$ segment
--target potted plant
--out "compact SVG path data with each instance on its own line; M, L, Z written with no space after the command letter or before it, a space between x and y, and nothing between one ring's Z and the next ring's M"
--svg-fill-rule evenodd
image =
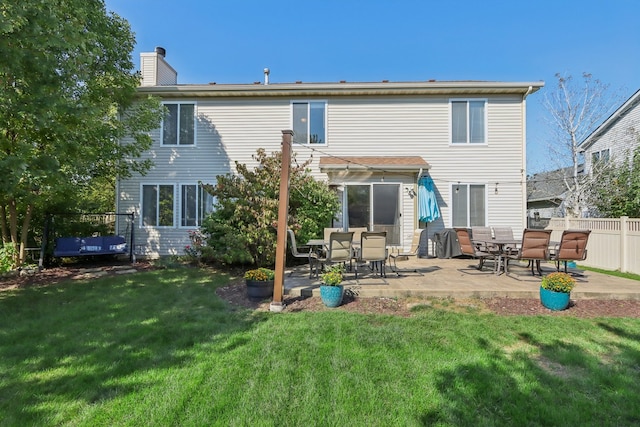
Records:
M568 307L570 298L570 293L576 285L576 281L570 274L562 272L553 272L542 278L540 289L540 295L541 303L547 308L554 310L563 310Z
M262 267L246 271L244 277L246 283L247 293L247 297L254 299L264 299L273 296L275 271L267 268Z
M322 302L328 307L338 307L342 301L344 293L344 288L341 283L343 279L344 269L343 264L335 264L324 271L324 272L321 276L322 284L320 287L320 294Z

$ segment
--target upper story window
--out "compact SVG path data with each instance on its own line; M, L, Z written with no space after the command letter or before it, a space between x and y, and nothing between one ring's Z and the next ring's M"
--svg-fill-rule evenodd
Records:
M165 103L166 113L163 120L162 127L162 145L195 145L195 104L191 103Z
M452 144L482 144L486 143L486 100L451 100L451 126Z
M297 101L292 103L292 108L293 124L292 128L294 132L293 139L293 143L304 144L326 144L326 101L301 102Z
M592 153L592 164L602 163L606 163L610 158L610 150L608 149L603 149L605 150L597 151Z

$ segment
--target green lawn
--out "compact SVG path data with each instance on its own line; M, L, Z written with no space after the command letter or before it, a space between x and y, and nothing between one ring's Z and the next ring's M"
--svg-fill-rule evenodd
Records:
M472 312L458 313L422 306L409 318L354 314L341 311L282 313L256 313L228 308L213 292L229 280L227 276L193 268L177 268L0 293L0 425L171 426L343 426L413 426L430 425L509 426L540 425L623 426L640 424L640 319L580 319L568 317L503 317Z

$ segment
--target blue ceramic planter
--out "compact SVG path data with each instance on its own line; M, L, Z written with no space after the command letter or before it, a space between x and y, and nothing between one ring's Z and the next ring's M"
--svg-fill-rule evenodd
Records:
M558 292L553 291L545 289L540 286L540 299L543 306L551 310L557 311L566 309L568 307L570 299L570 293Z
M322 302L328 307L338 307L341 303L343 298L344 290L343 285L332 286L324 285L320 285L320 294Z

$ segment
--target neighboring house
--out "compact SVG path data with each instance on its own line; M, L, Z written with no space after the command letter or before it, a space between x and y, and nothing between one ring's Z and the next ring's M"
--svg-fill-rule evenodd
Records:
M640 146L640 90L638 90L580 144L580 148L585 160L585 171L591 172L594 162L611 160L616 162L620 162L626 159L630 159L634 149Z
M531 228L545 228L551 218L556 217L564 217L565 213L564 200L567 189L566 182L571 180L573 173L573 167L568 167L555 170L538 173L531 176L527 180L527 210L528 226ZM578 173L583 174L583 165L580 163Z
M261 147L269 153L281 150L282 130L294 130L293 150L300 162L312 157L311 170L314 176L332 185L344 201L337 226L363 226L388 232L390 243L409 249L414 228L425 227L417 219L417 182L422 175L429 174L434 181L442 217L427 226L430 239L436 231L455 226L511 226L518 236L526 225L526 97L543 86L543 82L514 83L473 81L445 81L352 83L268 83L268 72L264 83L244 84L177 84L177 74L165 60L164 49L142 54L142 83L139 94L160 96L169 111L160 129L152 133L154 145L146 155L156 163L147 175L118 181L118 212L135 212L137 217L135 230L136 252L149 256L182 254L184 246L189 244L188 232L198 227L203 217L211 208L212 199L198 187L198 182L215 183L216 176L235 172L235 161L255 167L252 155Z

